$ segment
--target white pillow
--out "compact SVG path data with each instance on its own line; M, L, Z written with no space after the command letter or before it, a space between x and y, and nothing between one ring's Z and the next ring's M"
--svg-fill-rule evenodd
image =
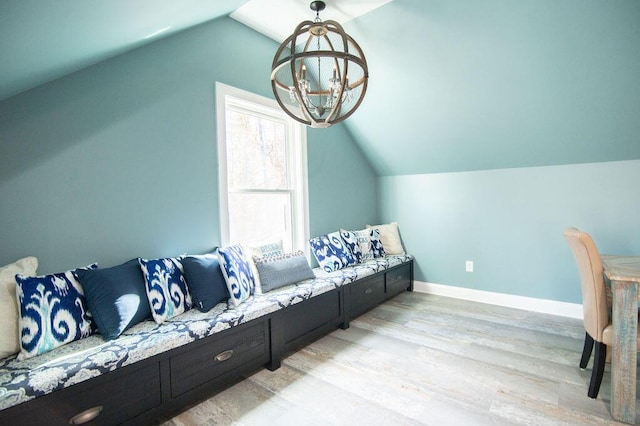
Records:
M389 255L403 255L405 253L399 234L398 226L397 222L391 222L393 223L372 226L367 224L365 228L373 228L378 230L380 235L380 240L386 254Z
M254 277L255 287L254 291L256 295L262 294L262 288L258 270L252 257L265 257L276 256L284 254L282 240L279 241L258 246L254 246L242 244L242 248L249 264Z
M19 260L6 266L0 267L0 359L16 353L20 352L20 344L18 328L19 319L18 310L18 304L16 294L16 282L15 277L17 273L23 276L35 276L38 265L38 258L30 256Z

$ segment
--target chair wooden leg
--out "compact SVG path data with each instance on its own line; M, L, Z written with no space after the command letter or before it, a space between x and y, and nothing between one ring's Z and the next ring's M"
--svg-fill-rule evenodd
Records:
M597 398L602 380L606 359L607 347L604 343L596 342L593 368L589 387L588 396L593 399Z
M594 341L592 337L585 331L585 337L584 346L579 366L583 370L586 368L592 352Z

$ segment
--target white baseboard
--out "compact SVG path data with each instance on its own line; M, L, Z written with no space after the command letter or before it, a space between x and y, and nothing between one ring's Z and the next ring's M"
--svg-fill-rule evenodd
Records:
M414 281L414 291L478 302L520 309L572 318L583 319L583 312L582 305L578 304L526 297L485 291L419 281Z

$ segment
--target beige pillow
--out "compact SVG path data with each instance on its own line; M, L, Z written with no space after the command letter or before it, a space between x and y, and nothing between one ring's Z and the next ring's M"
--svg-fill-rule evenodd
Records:
M401 255L405 253L399 234L398 226L397 222L391 222L393 223L372 226L367 224L365 228L373 228L378 230L380 235L380 239L386 255Z
M0 267L0 359L16 353L20 352L20 347L18 326L19 322L18 313L18 304L16 296L16 286L15 275L18 274L25 276L35 276L38 265L38 261L36 257L26 257L6 266Z

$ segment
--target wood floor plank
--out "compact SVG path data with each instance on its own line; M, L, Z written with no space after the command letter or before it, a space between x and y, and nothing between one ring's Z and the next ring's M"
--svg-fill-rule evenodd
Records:
M274 372L262 370L240 383L189 409L167 422L163 426L222 425L585 425L618 425L610 416L610 369L607 365L599 397L593 400L586 396L591 372L591 362L584 372L578 368L584 330L579 320L437 296L406 292L353 320L349 329L335 331L284 359L282 367Z

